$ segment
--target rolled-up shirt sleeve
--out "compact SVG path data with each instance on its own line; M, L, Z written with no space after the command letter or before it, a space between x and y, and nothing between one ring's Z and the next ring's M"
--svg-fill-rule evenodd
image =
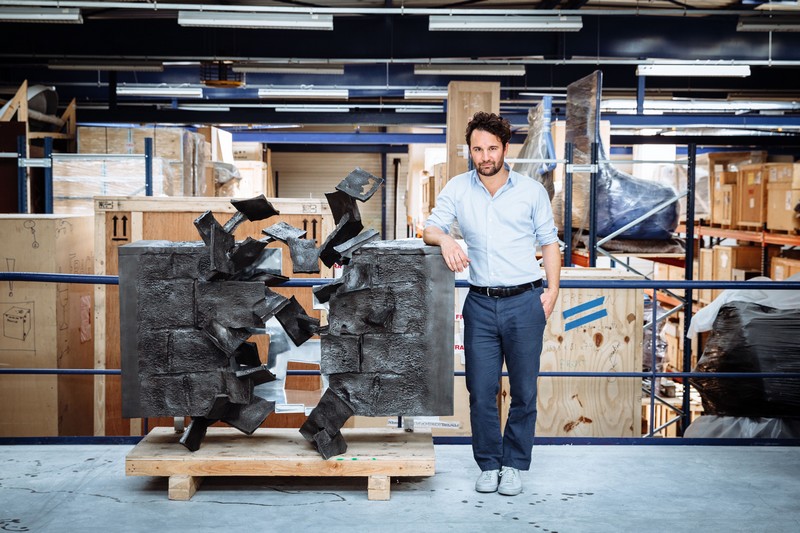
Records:
M535 205L533 216L534 230L536 239L540 246L551 244L558 241L558 231L554 223L554 217L548 195L542 186L543 194L539 194Z
M452 185L453 179L445 185L436 199L436 204L424 224L425 228L432 226L437 227L449 235L451 224L456 220L456 205L454 195L454 188Z

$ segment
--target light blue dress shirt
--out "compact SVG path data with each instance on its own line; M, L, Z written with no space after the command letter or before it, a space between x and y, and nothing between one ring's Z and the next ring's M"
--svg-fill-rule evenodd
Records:
M453 220L457 220L467 246L467 254L470 260L469 269L469 283L479 286L513 286L541 279L543 275L535 256L536 242L543 246L557 242L558 238L548 194L538 181L510 170L508 180L492 197L478 177L477 171L473 170L450 179L436 199L436 204L424 226L435 226L448 233Z

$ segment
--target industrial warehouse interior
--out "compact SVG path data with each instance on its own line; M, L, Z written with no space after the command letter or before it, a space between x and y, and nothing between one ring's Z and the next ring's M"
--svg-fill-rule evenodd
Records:
M0 259L0 529L11 531L186 530L320 527L333 531L614 531L799 531L800 522L800 162L800 2L752 0L330 1L252 0L222 2L86 1L0 2L0 230L4 259ZM470 328L466 307L476 291L499 302L522 286L476 287L481 265L452 274L442 247L423 244L461 174L483 177L466 127L477 112L500 114L511 125L504 169L536 183L549 202L562 261L558 294L544 328L535 397L536 413L531 468L520 470L520 491L492 493L476 485L480 470L467 386ZM511 371L505 367L496 387L500 428L516 423ZM547 272L547 243L538 238L536 273ZM520 290L549 291L548 279Z

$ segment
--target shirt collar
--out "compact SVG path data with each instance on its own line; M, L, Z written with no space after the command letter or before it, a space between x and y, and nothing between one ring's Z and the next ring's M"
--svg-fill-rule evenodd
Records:
M508 163L504 162L504 166L509 172L509 176L507 181L501 189L507 187L505 186L511 187L515 186L517 179L517 173L511 169ZM470 172L471 178L473 185L479 186L477 185L483 186L478 177L477 171L473 168Z

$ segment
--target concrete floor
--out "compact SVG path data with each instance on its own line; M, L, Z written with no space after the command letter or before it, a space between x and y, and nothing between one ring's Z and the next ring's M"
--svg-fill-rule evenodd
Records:
M535 446L532 470L523 474L524 492L516 497L475 493L473 487L478 471L467 445L436 445L436 474L429 478L401 478L392 482L391 501L368 501L365 478L207 478L190 502L167 500L167 478L125 477L124 459L131 446L20 445L0 447L0 530L48 532L203 531L209 530L291 532L305 530L331 532L359 531L468 532L482 531L584 532L668 532L685 531L714 532L800 532L800 447L586 446Z

